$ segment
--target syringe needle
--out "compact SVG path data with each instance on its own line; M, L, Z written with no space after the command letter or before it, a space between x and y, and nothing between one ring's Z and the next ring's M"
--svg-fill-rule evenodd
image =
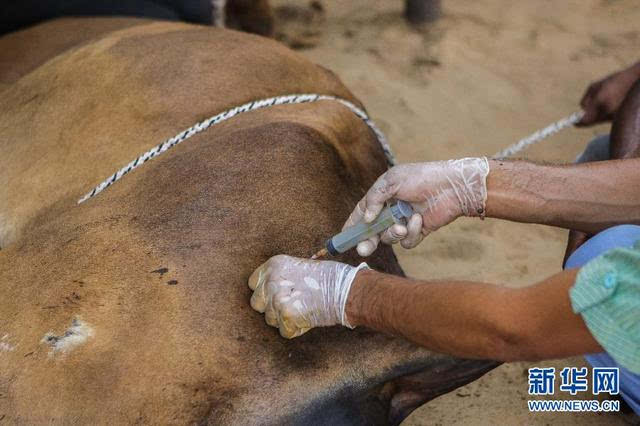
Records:
M325 248L324 248L320 250L311 257L311 260L315 260L321 258L322 258L328 255L328 250Z

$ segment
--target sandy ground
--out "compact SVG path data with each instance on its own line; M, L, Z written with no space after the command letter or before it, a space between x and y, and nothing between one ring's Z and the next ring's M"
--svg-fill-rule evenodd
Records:
M438 23L419 29L409 27L402 18L401 0L323 0L314 8L299 0L277 0L279 37L312 60L335 71L366 106L388 136L401 162L447 159L464 156L491 155L520 138L578 109L578 102L588 83L638 59L640 9L635 0L454 0L444 0L444 16ZM431 236L418 249L396 251L406 272L413 277L473 279L516 286L529 285L560 270L567 232L549 227L500 222L462 219ZM474 383L439 398L417 410L404 425L449 424L632 424L638 420L621 415L577 414L529 414L527 410L527 368L533 365L562 367L584 365L579 358L531 364L519 363L504 365ZM525 152L527 158L558 162L572 161L594 135L608 131L608 125L584 130L570 129Z

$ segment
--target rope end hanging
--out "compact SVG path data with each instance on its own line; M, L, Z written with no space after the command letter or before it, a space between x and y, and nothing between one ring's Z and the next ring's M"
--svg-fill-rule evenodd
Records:
M577 111L570 115L557 121L542 129L537 131L513 144L492 156L493 159L497 159L509 157L523 150L529 146L543 140L565 128L572 126L579 122L584 117L584 111Z

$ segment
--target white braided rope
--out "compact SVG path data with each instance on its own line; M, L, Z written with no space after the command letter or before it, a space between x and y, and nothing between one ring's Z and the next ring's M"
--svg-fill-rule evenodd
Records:
M146 152L129 163L99 184L91 191L83 196L78 202L79 204L93 197L104 190L130 172L152 158L164 152L194 135L203 131L214 125L229 119L239 114L278 105L307 103L326 100L337 101L349 109L357 116L373 131L385 154L389 166L395 165L395 159L385 136L369 117L366 112L347 100L329 95L307 94L294 94L274 97L253 101L230 109L206 119L183 131Z
M546 127L522 139L499 152L495 154L492 158L496 159L508 157L521 151L532 144L539 142L567 127L574 125L582 119L584 115L584 111L578 111L553 123Z

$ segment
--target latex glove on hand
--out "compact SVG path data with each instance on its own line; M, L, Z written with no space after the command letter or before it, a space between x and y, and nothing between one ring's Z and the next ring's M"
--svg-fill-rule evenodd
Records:
M407 249L417 246L425 236L461 216L473 216L484 217L487 194L487 178L489 171L489 164L486 157L433 162L406 164L395 166L379 177L356 207L342 229L363 221L370 222L376 218L388 200L393 199L402 200L410 203L416 212L408 221L406 226L394 224L380 235L359 243L356 249L361 256L368 256L374 252L380 240L387 244L399 243Z
M257 311L265 314L265 320L270 326L278 327L281 335L289 339L302 335L313 327L330 326L339 324L353 328L346 320L345 311L348 294L357 272L368 267L366 263L353 267L349 265L331 261L314 261L282 255L278 255L271 258L254 271L249 280L248 285L254 292L251 298L251 307Z
M630 67L610 75L589 85L580 102L585 114L577 126L588 126L603 122L612 120L617 111L634 83L640 79L640 62Z

